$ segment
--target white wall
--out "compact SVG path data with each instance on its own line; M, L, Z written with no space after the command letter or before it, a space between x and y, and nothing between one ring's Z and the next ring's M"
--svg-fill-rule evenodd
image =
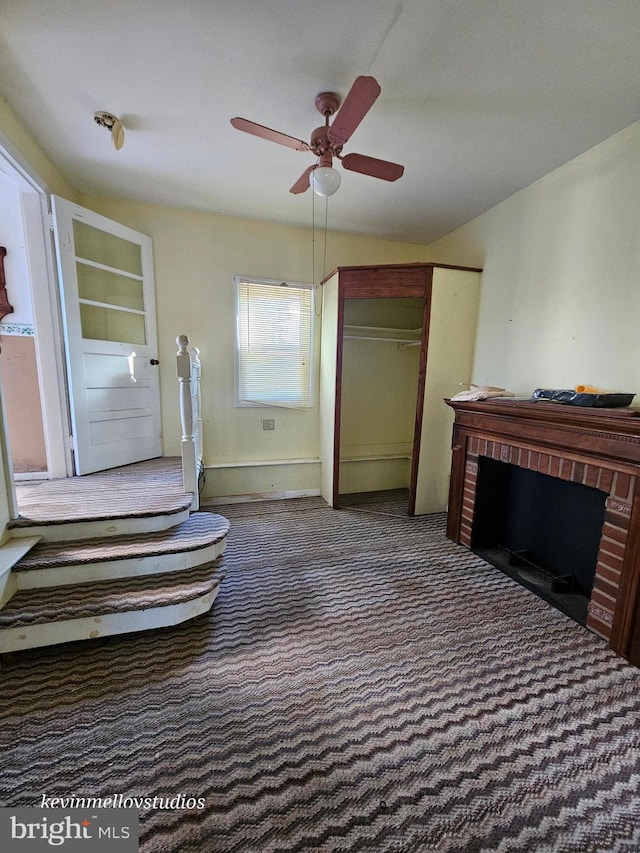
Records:
M473 375L473 382L504 387L526 397L537 387L571 388L580 383L640 393L640 121L569 162L428 248L430 260L484 266Z
M8 250L4 262L8 298L14 309L13 313L6 315L2 322L6 325L20 325L33 326L33 313L22 217L22 211L19 189L4 173L0 172L0 244ZM5 333L1 328L0 333Z

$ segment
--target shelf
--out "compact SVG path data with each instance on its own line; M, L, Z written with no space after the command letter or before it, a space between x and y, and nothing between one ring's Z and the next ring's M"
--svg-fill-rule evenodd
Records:
M86 306L118 311L143 316L145 315L145 311L112 303L99 302L99 301L83 298L79 298L78 301L81 304Z
M404 329L364 326L344 325L344 339L377 341L392 342L412 346L419 345L421 342L422 329Z
M77 264L88 266L96 269L114 274L123 277L132 279L136 281L143 282L143 278L142 275L129 272L125 270L110 266L105 265L76 255L75 259Z
M354 456L352 457L346 456L344 457L340 456L340 463L364 462L398 460L402 459L411 461L412 457L411 453L400 453L396 454Z

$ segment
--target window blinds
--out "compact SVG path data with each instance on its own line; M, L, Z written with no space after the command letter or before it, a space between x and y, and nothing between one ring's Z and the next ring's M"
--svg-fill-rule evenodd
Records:
M263 404L300 408L312 406L313 291L311 286L269 282L236 278L237 298L237 396L239 405Z

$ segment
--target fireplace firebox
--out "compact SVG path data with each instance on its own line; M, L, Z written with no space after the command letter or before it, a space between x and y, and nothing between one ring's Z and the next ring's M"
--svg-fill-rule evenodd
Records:
M475 402L445 401L455 410L447 537L473 550L609 642L613 649L640 667L640 409L584 409L542 400L533 402L508 398Z
M581 624L586 625L588 606L594 583L598 554L605 514L606 494L597 489L485 457L479 457L474 519L471 546L477 554L529 589L533 591Z

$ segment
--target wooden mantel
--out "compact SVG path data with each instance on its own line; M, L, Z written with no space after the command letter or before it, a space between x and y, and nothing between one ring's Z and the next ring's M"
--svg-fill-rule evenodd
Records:
M454 541L471 548L478 462L478 457L484 456L541 473L597 488L606 494L606 511L587 626L608 640L614 650L640 667L640 408L630 407L613 409L576 407L542 400L534 401L504 398L474 402L447 402L455 412L447 535Z

